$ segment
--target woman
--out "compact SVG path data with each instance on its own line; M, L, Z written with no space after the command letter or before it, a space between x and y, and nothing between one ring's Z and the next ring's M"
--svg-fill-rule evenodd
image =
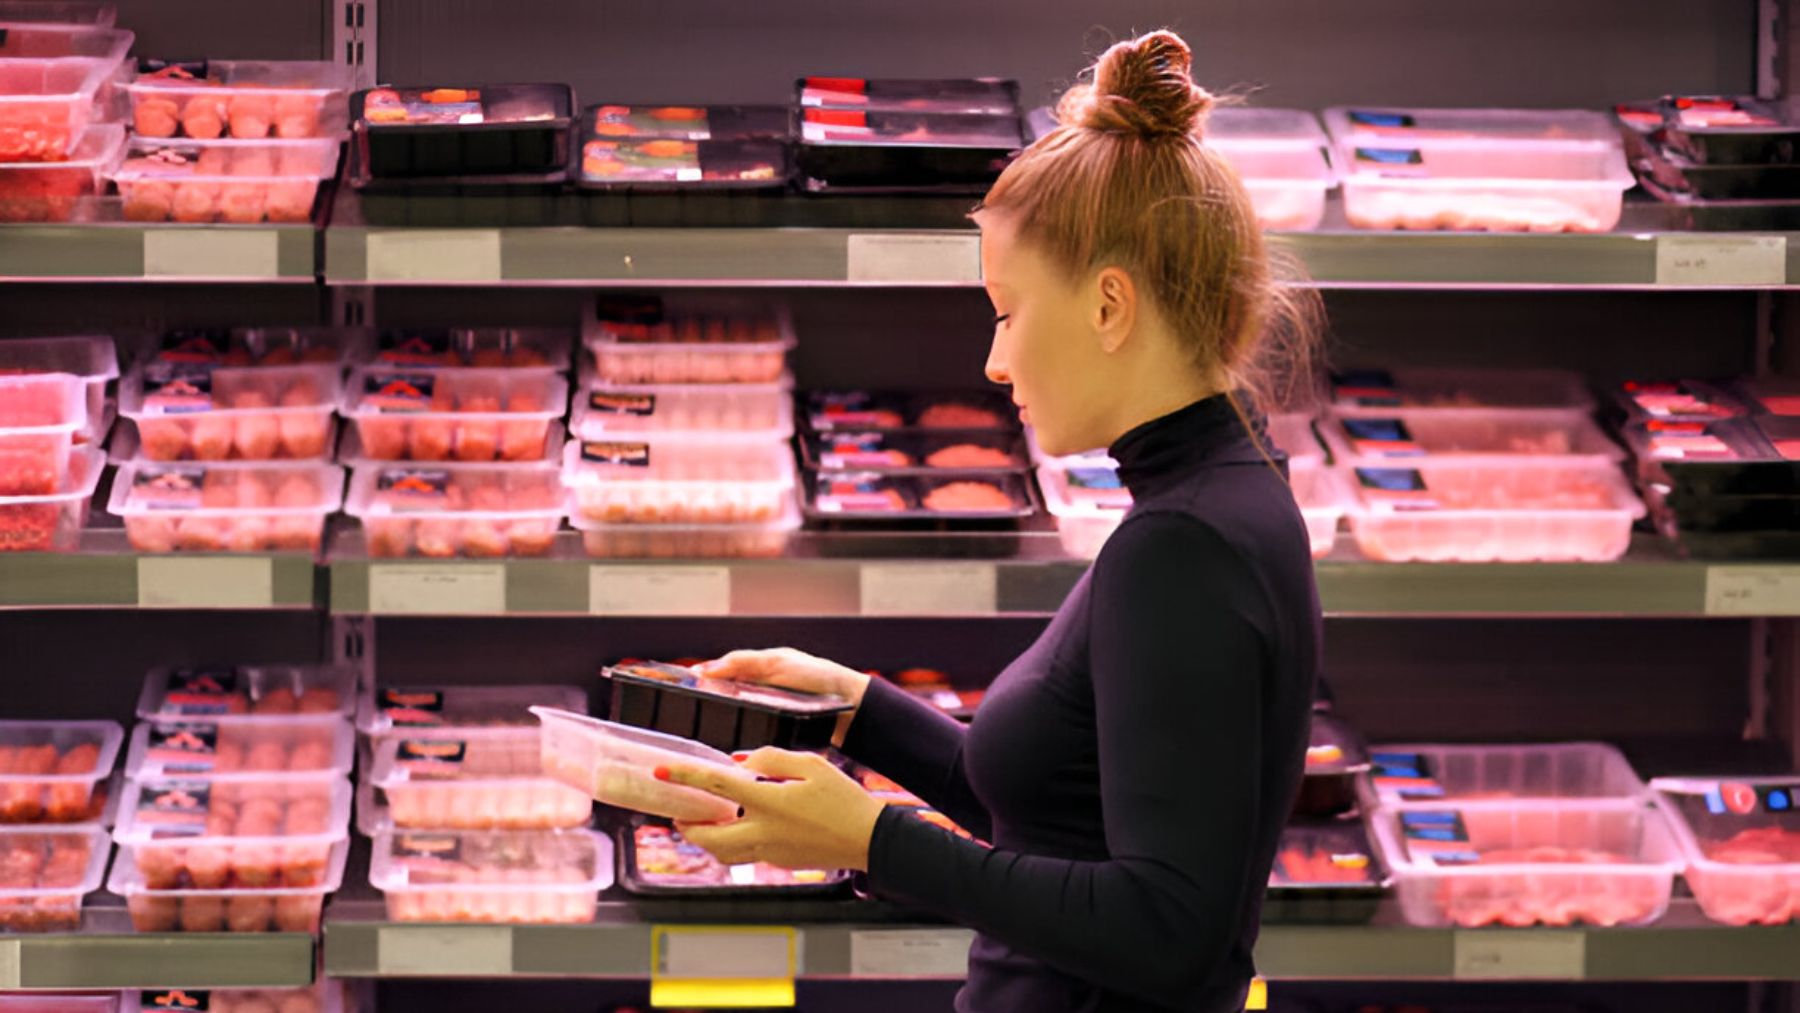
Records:
M997 677L967 730L889 684L794 650L736 652L707 666L711 676L841 695L858 705L835 739L844 753L897 781L992 846L964 839L875 801L821 757L766 749L738 759L763 780L731 779L684 767L657 774L738 801L745 815L733 824L682 826L683 834L724 861L866 870L873 891L978 929L958 1009L972 1013L1153 1010L1224 1011L1244 1008L1264 887L1303 767L1321 624L1305 525L1280 472L1262 448L1260 416L1243 402L1267 390L1270 359L1304 374L1311 335L1277 326L1293 306L1276 286L1251 205L1231 169L1198 141L1212 98L1190 80L1190 51L1176 35L1161 31L1111 48L1058 111L1063 124L1007 168L978 212L985 282L997 314L987 376L1006 385L1050 455L1109 444L1135 504L1036 643Z

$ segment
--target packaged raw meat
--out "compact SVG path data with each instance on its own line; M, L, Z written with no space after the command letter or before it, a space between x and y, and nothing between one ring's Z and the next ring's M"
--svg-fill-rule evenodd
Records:
M138 718L181 719L219 716L280 718L297 714L333 714L348 718L357 707L357 670L351 666L298 664L261 664L253 665L167 666L150 669L136 709Z
M563 481L574 491L574 512L582 518L603 523L682 524L703 523L737 524L768 523L780 517L792 497L795 479L792 454L786 443L643 434L632 440L572 441L564 448Z
M183 362L138 363L120 385L120 412L135 424L143 457L153 461L296 460L318 459L331 446L333 411L343 386L336 365L309 365L243 368Z
M334 466L300 463L183 463L131 462L122 466L115 477L107 512L124 520L128 542L138 552L163 553L183 551L260 553L269 552L319 552L327 517L343 503L343 469Z
M6 39L0 42L0 163L63 161L77 148L96 113L96 99L102 97L117 74L135 38L129 31L45 25L8 27Z
M594 357L594 377L607 384L770 384L782 381L788 353L796 344L790 319L783 309L758 301L694 297L666 302L658 297L602 297L584 326L584 343Z
M374 839L369 883L385 894L389 919L398 922L468 922L514 924L575 924L594 920L599 893L612 885L614 856L610 840L592 831L571 829L528 831L396 831L379 835Z
M1662 121L1656 135L1661 142L1701 166L1790 166L1800 162L1800 123L1787 105L1746 96L1682 96L1667 96L1656 105Z
M1131 506L1131 497L1118 478L1116 466L1087 462L1066 466L1047 459L1037 470L1038 483L1043 492L1046 510L1054 517L1064 552L1079 558L1094 558Z
M664 138L690 141L755 140L785 141L791 134L791 115L785 106L662 106L603 104L587 107L583 113L583 129L589 136L640 139Z
M674 139L651 139L587 136L583 139L576 185L590 191L729 191L782 189L791 176L787 145L780 141L754 140L699 141Z
M1800 918L1800 777L1656 780L1651 785L1670 814L1686 865L1686 879L1704 913L1713 920L1733 925L1779 925Z
M382 797L393 826L403 828L484 829L548 829L586 825L593 812L590 796L553 778L541 764L539 729L525 727L506 729L457 729L388 737L377 743L369 783Z
M1800 381L1777 377L1742 377L1729 384L1731 392L1754 415L1769 415L1787 417L1800 416Z
M99 888L109 852L105 831L95 828L33 828L0 826L0 932L75 931L79 926L83 897Z
M1645 794L1645 786L1618 748L1599 743L1459 745L1407 744L1377 746L1371 752L1373 785L1383 805L1453 803L1465 807L1526 800L1635 799Z
M1352 532L1363 555L1381 561L1607 561L1619 558L1629 547L1631 524L1646 511L1616 468L1550 458L1443 464L1426 457L1401 466L1355 468L1351 474L1357 498L1349 513Z
M352 766L353 734L348 724L330 714L305 714L286 718L237 716L222 716L206 720L144 720L135 727L131 736L125 772L132 779L173 778L203 779L216 782L281 780L300 773L319 777L347 775Z
M1271 921L1349 924L1365 923L1373 919L1393 879L1369 842L1367 830L1360 820L1302 821L1284 828L1268 885L1263 916Z
M565 84L520 84L471 87L383 87L354 93L350 101L350 114L360 165L370 178L385 179L545 174L563 171L569 160L570 131L574 118L572 90Z
M892 112L910 112L1015 115L1019 112L1019 88L1016 81L993 78L954 79L866 79L811 76L796 82L797 104L802 108L821 108Z
M373 347L361 351L356 363L411 369L446 367L504 368L565 372L571 364L571 333L560 328L483 327L382 329Z
M103 439L110 421L107 417L107 385L120 376L118 356L112 338L103 336L70 336L66 337L21 338L0 341L0 376L17 374L64 373L73 375L85 385L87 424L80 432L86 435L88 443L98 443Z
M1613 400L1629 422L1665 421L1676 422L1706 422L1739 417L1750 412L1749 407L1732 392L1712 383L1692 380L1666 381L1627 381L1613 391Z
M114 840L131 849L142 885L151 890L293 887L314 887L323 882L332 847L347 839L352 794L349 782L342 778L305 777L244 782L174 779L139 779L129 783Z
M304 887L283 886L157 889L147 885L140 871L138 858L130 846L120 845L106 888L124 898L136 932L288 932L318 934L325 897L340 887L350 843L345 839L331 846L322 875L316 884Z
M1727 419L1707 422L1651 420L1624 428L1622 435L1636 460L1638 480L1663 484L1686 496L1800 495L1800 418L1763 415L1755 420Z
M96 788L108 779L117 758L123 735L120 725L109 721L0 721L0 824L85 822L91 817Z
M420 728L536 727L537 721L529 709L539 705L583 713L587 712L587 693L578 687L554 685L477 685L473 686L429 686L367 687L358 714L357 727L363 733L378 737Z
M124 128L116 124L94 124L87 127L66 160L0 163L0 222L65 222L71 220L80 199L104 193L104 175L118 163L125 146Z
M1329 554L1335 543L1339 522L1349 511L1352 501L1337 471L1303 459L1289 462L1289 484L1307 527L1311 552L1315 560Z
M389 464L355 470L345 511L362 522L368 553L375 557L421 556L439 558L461 555L470 557L547 556L569 508L559 469L554 463L534 465Z
M856 470L896 474L938 474L946 472L1019 472L1027 466L1028 454L1022 435L1004 431L968 434L943 432L877 430L865 431L834 429L825 433L811 432L801 438L804 465L820 471Z
M908 394L856 390L808 391L802 398L802 413L808 427L813 431L915 429L942 430L1018 430L1018 410L1002 392L977 390Z
M217 367L288 367L300 365L337 365L366 356L374 340L374 331L364 328L299 326L287 327L192 328L167 331L140 353L140 361L185 365L211 365Z
M329 139L238 141L149 140L134 138L124 159L109 175L122 196L125 219L142 222L225 223L252 224L266 221L296 223L309 222L319 184L336 174L338 143Z
M989 473L978 476L917 476L845 471L841 472L806 472L804 482L807 493L805 512L808 519L855 521L977 520L1018 520L1037 513L1029 485L1016 473Z
M819 108L806 108L800 112L800 142L796 152L798 175L809 190L919 190L972 191L990 185L1024 144L1021 118L1015 111L1002 114L959 114Z
M1342 181L1346 217L1354 227L1377 229L1438 229L1525 232L1599 232L1613 229L1620 216L1623 192L1633 185L1617 133L1603 115L1584 111L1454 110L1390 110L1337 108L1324 111Z
M643 434L690 433L782 442L794 433L790 379L785 377L771 384L614 385L596 381L576 390L571 407L571 430L576 439L600 441Z
M794 533L802 526L798 508L791 496L784 498L779 515L769 521L738 523L611 523L595 521L578 512L570 516L571 525L580 531L586 553L593 557L616 558L773 558L783 556Z
M1314 712L1311 717L1311 728L1302 784L1295 804L1295 815L1303 817L1334 817L1356 810L1362 785L1366 782L1372 766L1363 737L1342 720L1327 713Z
M344 981L321 978L311 987L292 989L214 989L202 992L190 992L178 988L120 992L120 1013L287 1013L345 1013Z
M1324 214L1327 193L1336 185L1336 176L1326 158L1327 138L1310 111L1275 109L1225 108L1212 111L1204 129L1205 143L1224 157L1235 169L1250 196L1260 223L1268 230L1305 230L1318 228Z
M79 543L82 530L86 525L90 503L106 463L105 455L91 446L73 448L68 454L61 484L49 495L0 496L0 552L72 552Z
M0 497L43 496L55 494L64 482L76 433L83 431L88 424L86 384L74 376L62 374L18 376L0 375Z
M111 29L116 22L116 9L113 4L83 0L0 0L0 26L10 27L24 25L55 25L83 29Z
M1430 368L1350 369L1331 374L1331 399L1336 408L1410 409L1487 408L1558 408L1591 410L1596 402L1580 375L1562 370L1477 370Z
M542 720L542 770L566 784L576 787L604 804L656 816L690 822L724 822L737 818L737 805L701 790L657 780L655 769L672 764L707 765L734 777L749 777L727 755L698 742L546 707L532 707L530 711Z
M1410 924L1428 927L1543 926L1642 926L1660 919L1668 907L1674 876L1682 870L1681 852L1663 811L1644 799L1525 802L1480 807L1377 809L1372 818L1384 857L1394 872L1403 915Z
M118 1013L121 993L114 992L98 993L62 993L17 992L13 993L0 993L0 1013ZM0 13L4 13L4 7L0 7Z
M631 660L601 669L602 677L610 681L611 703L609 714L615 722L697 741L723 751L750 750L770 746L787 749L812 750L828 748L839 717L853 707L837 696L808 694L771 687L705 678L686 666Z
M466 368L417 370L366 366L353 371L343 397L340 413L356 425L363 452L376 460L453 461L476 463L540 459L549 427L562 415L568 396L568 382L557 375L536 370Z
M630 893L642 896L716 897L784 897L829 895L843 892L850 879L844 870L788 870L762 862L727 866L702 849L686 841L674 828L638 815L618 829L617 847L621 861L621 885Z
M1407 459L1428 456L1434 460L1503 457L1555 457L1568 461L1580 460L1598 464L1616 463L1624 458L1624 450L1604 435L1584 409L1396 408L1337 408L1330 413L1322 428L1337 460L1354 466L1402 463Z
M545 428L544 444L538 456L519 460L507 460L476 464L469 464L453 461L420 463L462 469L512 469L530 471L545 465L559 468L567 435L560 421L552 420ZM400 466L401 462L375 459L364 449L357 427L346 426L338 442L336 458L341 465L352 469L352 474L364 470Z
M241 140L341 137L345 126L345 96L354 80L350 68L323 61L206 61L196 66L170 65L151 73L141 74L126 89L131 99L133 132L143 137L215 140L224 137Z

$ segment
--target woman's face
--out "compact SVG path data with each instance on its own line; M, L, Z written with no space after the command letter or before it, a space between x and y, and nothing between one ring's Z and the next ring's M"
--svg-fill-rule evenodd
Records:
M1063 272L1016 236L1016 230L1002 219L986 216L981 219L983 280L996 314L994 335L985 375L996 384L1008 385L1026 423L1033 426L1039 445L1049 455L1063 455L1105 446L1113 437L1105 425L1112 408L1107 395L1112 368L1091 323L1094 301L1086 283L1070 281Z

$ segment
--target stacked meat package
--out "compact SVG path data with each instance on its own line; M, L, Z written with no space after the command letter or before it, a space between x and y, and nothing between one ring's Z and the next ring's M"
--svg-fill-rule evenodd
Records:
M1271 920L1360 924L1373 918L1392 878L1372 844L1367 823L1365 790L1371 763L1361 735L1320 701L1313 711L1302 784L1289 825L1284 829L1269 880L1265 915Z
M371 687L363 702L358 723L367 748L358 804L358 827L374 840L369 881L385 893L389 917L396 921L464 921L506 923L576 923L594 920L598 894L613 882L613 860L609 840L588 829L594 805L587 792L555 780L541 763L542 736L529 708L547 706L585 715L586 694L560 685Z
M1746 96L1681 96L1667 96L1655 102L1627 103L1615 107L1633 169L1644 189L1663 201L1699 211L1742 212L1752 222L1779 209L1791 210L1800 199L1800 126L1787 106Z
M343 396L341 412L354 429L339 457L353 468L346 511L361 520L369 554L377 557L546 556L567 512L557 464L563 436L560 421L568 390L569 336L563 331L508 328L386 330L368 362L351 372Z
M1626 383L1614 396L1622 418L1622 434L1632 454L1636 475L1660 529L1674 538L1685 552L1696 557L1792 557L1800 553L1800 387L1788 380L1743 379L1718 383L1695 381Z
M109 851L106 829L117 808L119 784L112 776L123 734L119 724L105 721L0 721L0 932L72 931L79 926L84 897L101 887Z
M103 337L15 339L0 344L0 551L69 551L76 546L105 463L97 448L111 424L114 409L107 395L108 383L118 376L117 357L111 340Z
M602 297L584 324L584 343L589 357L571 407L572 439L562 453L562 479L573 495L572 518L589 555L604 557L778 556L800 524L794 494L792 383L785 362L796 341L786 311L757 299L660 297Z
M112 6L72 4L31 8L13 4L0 11L0 222L60 222L72 220L85 198L104 190L103 174L119 162L125 141L124 128L117 123L122 98L115 84L135 38L132 32L115 29Z
M126 781L113 838L120 845L107 888L125 899L135 929L146 932L318 932L325 898L341 885L348 851L353 736L349 716L356 703L356 675L353 669L325 666L270 665L161 668L148 674L127 756Z
M919 191L984 192L1025 142L1017 82L997 79L878 79L806 77L796 83L795 114L799 132L797 154L799 184L809 191Z

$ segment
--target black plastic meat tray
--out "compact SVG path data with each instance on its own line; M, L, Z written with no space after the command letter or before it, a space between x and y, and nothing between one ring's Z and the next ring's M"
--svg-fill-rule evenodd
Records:
M482 176L531 176L565 172L569 159L574 97L571 89L565 84L509 84L450 89L428 87L367 89L351 97L351 119L364 173L372 179L407 179ZM477 93L484 119L480 122L384 123L367 121L364 114L372 96L398 95L402 102L418 94L453 90Z

